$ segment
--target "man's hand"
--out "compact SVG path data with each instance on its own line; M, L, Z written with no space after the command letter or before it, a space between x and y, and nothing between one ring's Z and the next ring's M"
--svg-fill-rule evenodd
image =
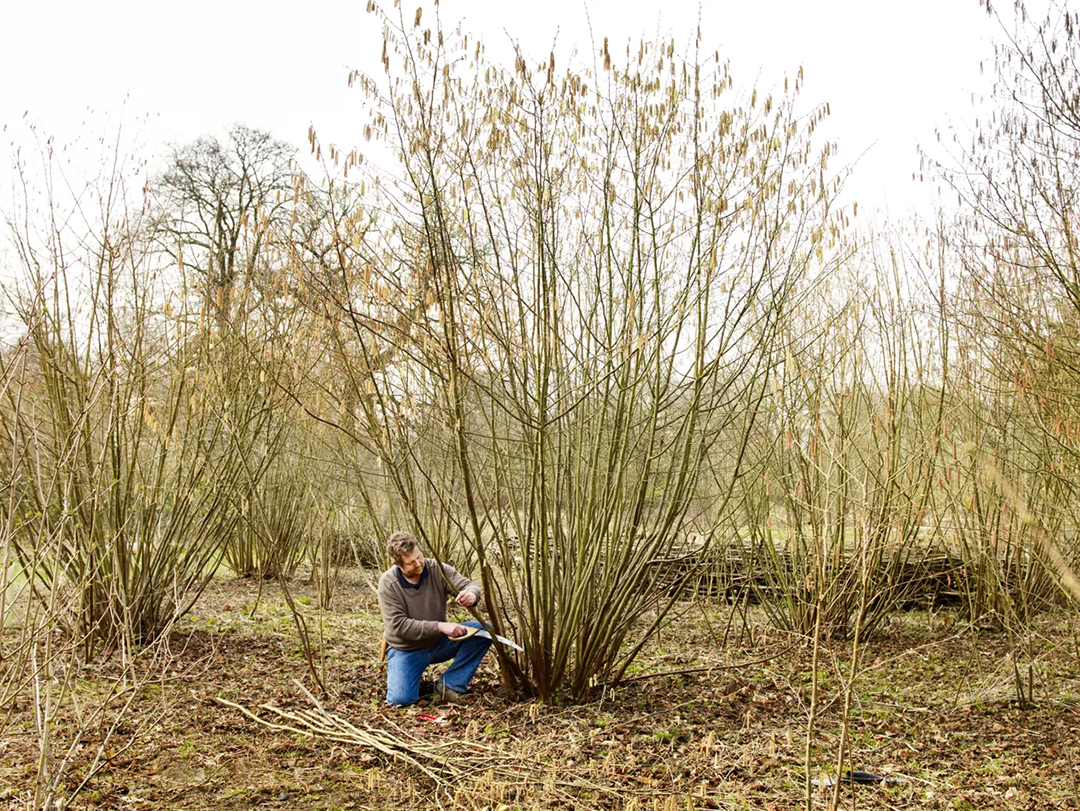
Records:
M448 622L438 622L438 631L449 637L454 638L464 636L468 631L467 627L460 624Z
M456 602L463 607L471 607L477 602L477 598L474 592L467 590L463 590L456 596Z

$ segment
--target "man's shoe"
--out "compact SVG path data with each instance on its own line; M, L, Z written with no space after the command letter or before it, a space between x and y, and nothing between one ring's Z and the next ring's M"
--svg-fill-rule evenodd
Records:
M452 703L459 703L464 702L465 694L457 691L451 688L440 679L435 684L435 693L441 701Z

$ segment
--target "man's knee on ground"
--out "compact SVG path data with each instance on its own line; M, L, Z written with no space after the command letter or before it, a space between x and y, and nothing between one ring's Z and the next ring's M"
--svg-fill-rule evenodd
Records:
M386 701L388 705L401 707L413 705L419 700L419 684L415 690L395 688L392 685L387 688Z

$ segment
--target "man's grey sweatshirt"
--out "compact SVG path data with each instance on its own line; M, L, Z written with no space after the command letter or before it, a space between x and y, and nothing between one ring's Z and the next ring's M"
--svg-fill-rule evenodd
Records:
M431 646L439 638L438 623L446 620L446 600L448 595L455 595L464 590L472 591L480 601L481 589L449 565L440 566L434 558L425 558L425 570L417 588L402 584L395 565L381 575L377 591L384 624L384 635L389 645L400 650L411 651Z

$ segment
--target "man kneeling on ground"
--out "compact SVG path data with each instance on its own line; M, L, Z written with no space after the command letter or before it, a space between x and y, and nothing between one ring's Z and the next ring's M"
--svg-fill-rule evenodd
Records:
M433 558L424 558L418 539L410 533L398 531L388 539L388 552L395 565L381 575L378 586L378 597L384 624L384 636L387 641L387 703L399 706L409 705L418 701L422 674L429 665L453 659L452 663L435 685L436 694L444 700L455 701L462 698L492 640L476 635L460 641L453 641L467 634L470 627L482 628L479 622L451 623L446 621L446 596L456 594L456 603L466 607L474 606L481 599L481 589L448 565L441 565Z

